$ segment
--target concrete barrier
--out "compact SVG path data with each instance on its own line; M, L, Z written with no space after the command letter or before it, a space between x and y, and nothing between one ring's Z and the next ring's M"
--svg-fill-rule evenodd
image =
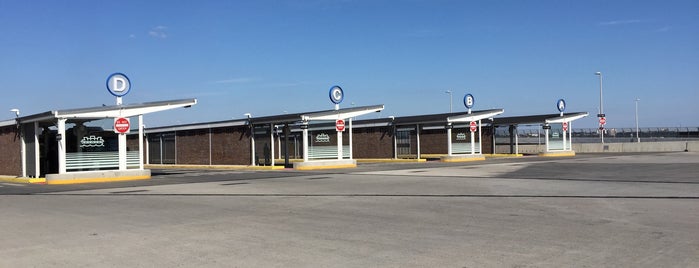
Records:
M688 151L699 152L699 141L668 141L664 142L618 143L607 143L603 144L599 143L573 143L572 146L573 151L580 153L599 153L610 152L614 153L633 152L681 152L686 150ZM519 153L528 154L538 154L545 151L545 145L519 145ZM509 153L509 146L498 146L496 149L496 153Z
M46 184L71 184L88 183L111 182L121 181L142 180L151 178L151 171L147 169L145 170L113 170L97 171L73 172L62 174L46 174Z
M357 166L357 161L353 159L345 159L341 160L318 160L306 162L297 162L293 163L294 169L299 170L311 170L328 169L349 168L353 168Z

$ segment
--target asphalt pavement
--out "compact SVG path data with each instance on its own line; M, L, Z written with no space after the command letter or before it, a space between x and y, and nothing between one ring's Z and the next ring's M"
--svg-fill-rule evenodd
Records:
M0 267L63 267L67 266L132 267L172 266L187 267L569 267L699 267L699 153L583 154L570 158L521 157L469 163L425 163L361 164L357 168L320 171L277 170L273 171L154 169L152 180L78 185L37 185L0 183Z

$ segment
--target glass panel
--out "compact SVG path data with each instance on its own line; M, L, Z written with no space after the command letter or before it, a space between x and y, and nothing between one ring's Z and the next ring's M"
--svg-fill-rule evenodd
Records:
M319 130L309 130L309 140L308 153L309 159L337 159L338 152L337 149L337 132L335 129ZM343 158L349 158L349 136L348 131L342 132L343 152Z
M470 154L472 150L471 141L471 135L470 126L466 125L457 125L452 130L452 154ZM479 141L479 132L473 132L474 136L474 143L473 147L474 153L480 153L481 151Z
M109 118L98 120L68 120L66 123L66 131L65 135L66 143L66 171L76 171L101 170L114 170L119 168L119 152L118 134L113 131L114 119ZM131 138L127 137L126 147L127 149L127 168L132 169L139 169L138 136L132 136ZM138 126L138 119L130 119L133 132L135 127Z
M549 131L549 150L563 150L563 137L562 124L550 124L551 128Z

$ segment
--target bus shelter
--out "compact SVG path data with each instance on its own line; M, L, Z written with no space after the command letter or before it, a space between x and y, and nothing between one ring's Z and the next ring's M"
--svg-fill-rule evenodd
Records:
M505 112L504 109L492 109L490 110L478 111L476 112L447 117L447 140L448 144L447 151L447 155L441 157L441 161L449 162L475 160L482 160L486 159L482 155L482 133L481 128L483 119L492 118ZM467 124L470 134L470 139L466 139L466 137L456 137L456 139L452 139L452 130L455 125L460 123L461 124Z
M197 103L196 98L135 104L104 106L77 109L57 110L17 118L17 123L21 132L22 164L22 176L38 178L45 175L47 184L55 184L144 179L150 178L150 171L144 169L143 115L178 108L188 108ZM127 140L127 134L136 121L137 136L132 135L133 139Z
M367 114L379 112L384 109L384 105L373 105L340 109L290 114L262 117L254 117L248 113L248 123L252 132L251 139L251 165L260 165L260 154L263 158L265 165L275 165L275 159L279 156L283 157L285 167L293 167L297 169L313 169L351 167L356 166L356 162L352 156L352 122L353 118ZM300 140L301 148L291 150L289 138L295 138L291 130L291 126L298 126L302 133ZM289 151L302 152L302 162L290 163ZM318 125L326 125L330 123L338 124L338 121L347 122L347 126L337 126L333 129L319 129ZM317 132L312 140L310 133ZM276 146L280 146L280 150L274 150ZM259 143L265 144L260 148ZM346 135L347 141L342 137ZM294 145L299 144L294 140ZM275 151L279 154L275 156ZM334 141L335 145L330 144Z
M542 155L551 154L569 154L574 153L572 150L572 122L582 118L588 116L588 112L576 112L572 113L552 114L505 117L499 117L493 120L494 127L508 127L509 139L508 145L510 154L519 154L520 139L519 126L535 126L544 132L541 136L544 136L544 145L539 151ZM537 133L536 138L541 138ZM496 146L498 142L494 142Z

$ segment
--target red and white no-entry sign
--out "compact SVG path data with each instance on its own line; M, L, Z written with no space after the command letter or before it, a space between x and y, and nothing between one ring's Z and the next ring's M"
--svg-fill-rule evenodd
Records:
M115 133L128 133L130 129L130 122L128 118L115 118L114 123L114 129Z
M606 117L600 117L599 122L600 125L605 125L606 123Z
M568 122L563 122L562 125L562 130L564 131L568 131Z
M476 132L477 130L477 123L475 121L471 121L470 124L470 131L472 132Z
M343 132L345 129L345 124L344 120L340 119L336 121L336 130L339 132Z

